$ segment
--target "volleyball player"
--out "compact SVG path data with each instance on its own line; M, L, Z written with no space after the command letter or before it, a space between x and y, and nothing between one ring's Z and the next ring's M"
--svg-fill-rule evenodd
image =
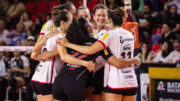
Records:
M53 8L51 13L52 19L46 22L43 26L41 30L40 35L36 43L36 44L33 49L35 51L42 50L37 46L41 45L40 46L43 44L42 39L45 34L50 31L55 27L54 22L55 17L58 13L59 10L63 10L68 11L73 15L74 18L76 12L76 8L75 8L74 4L69 1L67 1L67 2L59 6L56 6Z
M89 22L91 19L90 12L88 8L83 5L81 5L77 10L76 15L76 19L84 18L88 20Z
M37 68L32 78L32 86L34 91L37 95L38 100L39 100L53 101L52 90L52 85L57 74L61 68L62 67L61 64L62 63L59 56L56 55L56 52L53 51L56 49L56 39L64 37L64 34L62 33L66 33L67 30L72 21L72 15L69 13L65 11L60 11L54 23L57 27L56 29L60 31L58 32L53 32L52 34L52 31L45 35L43 40L45 42L43 47L38 46L43 49L41 50L42 54L33 51L32 55L31 56L33 59L40 60L40 63ZM90 66L90 67L94 65L92 62L85 62L77 59L73 59L72 64L76 64L86 66L86 67ZM72 61L70 59L75 57L71 56L68 61ZM49 57L47 59L47 53ZM44 54L42 53L45 52ZM55 33L57 34L54 34Z
M121 27L123 21L125 17L125 12L120 8L115 9L117 10L112 11L109 17L109 25L113 28L109 32L103 33L103 31L100 32L102 35L97 42L90 46L82 46L70 43L65 39L63 39L59 40L59 44L60 44L78 51L85 54L93 54L99 51L104 49L108 46L113 54L119 58L122 58L122 63L121 65L125 67L123 68L116 67L107 63L106 62L105 69L105 77L104 81L105 91L105 101L133 101L135 100L137 88L138 88L137 81L134 70L134 66L125 66L125 64L129 62L125 61L133 58L134 48L134 38L132 34L128 31L122 28ZM138 66L140 65L140 61L137 62Z

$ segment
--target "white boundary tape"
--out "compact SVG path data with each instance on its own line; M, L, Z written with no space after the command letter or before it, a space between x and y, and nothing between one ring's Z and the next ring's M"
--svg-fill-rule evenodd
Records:
M0 52L8 52L19 51L23 52L28 51L32 51L33 47L34 46L0 46Z

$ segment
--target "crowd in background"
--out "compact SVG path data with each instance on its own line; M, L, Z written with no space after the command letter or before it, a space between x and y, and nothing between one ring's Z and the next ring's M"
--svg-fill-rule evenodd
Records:
M140 45L139 52L138 56L141 58L141 62L166 63L180 63L180 0L132 0L132 9L130 13L130 20L138 23L139 29L139 33ZM50 9L50 2L56 2L56 5L62 4L66 2L66 0L23 0L0 0L0 46L34 46L35 43L43 24L51 18L51 12L46 9L48 11L44 12L30 11L28 8L27 3L34 2L37 8L39 2L46 2ZM23 78L24 82L29 82L35 68L38 63L37 61L30 59L31 52L25 52L20 54L18 50L12 53L6 52L0 52L0 68L8 69L9 72L18 71L14 68L19 66L22 70L21 73L28 74L27 78ZM97 4L100 3L106 4L109 9L114 9L120 6L124 7L124 0L88 0L88 7L92 14L93 7ZM4 79L8 78L7 74L0 71L0 77L2 82L8 82ZM83 0L69 0L74 3L77 8L81 5ZM13 86L14 80L10 81L10 85ZM91 20L94 25L93 19ZM16 75L22 75L20 74L13 74ZM6 86L5 84L0 86ZM31 73L29 72L31 69Z

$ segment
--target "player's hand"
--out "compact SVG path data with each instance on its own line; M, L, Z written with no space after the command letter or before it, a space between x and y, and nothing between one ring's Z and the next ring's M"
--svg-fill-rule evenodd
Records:
M57 29L54 29L52 30L44 36L46 39L47 39L56 35L60 33L61 32Z
M136 66L139 67L141 63L140 58L136 57L134 59L134 64L138 65Z
M87 64L86 62L85 67L90 71L88 72L95 71L95 65L93 61L87 61Z
M56 42L58 45L67 46L69 43L67 39L65 38L60 38L56 40Z
M16 71L14 72L18 71L18 68L14 67L12 67L11 66L10 71Z

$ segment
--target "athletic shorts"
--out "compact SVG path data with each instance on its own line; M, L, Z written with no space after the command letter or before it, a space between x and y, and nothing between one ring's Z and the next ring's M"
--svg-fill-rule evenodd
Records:
M93 79L93 94L101 94L102 91L104 91L104 67L101 68L97 71L95 73Z
M55 79L52 89L53 95L56 100L61 100L76 101L84 101L86 97L86 85L87 79L81 79L83 78L75 79L76 77L62 75L58 75Z
M38 95L47 95L52 94L52 84L43 84L35 82L31 82L31 85L34 92Z
M137 88L129 89L112 89L108 87L105 87L105 92L110 93L122 95L129 96L136 95L137 91Z

